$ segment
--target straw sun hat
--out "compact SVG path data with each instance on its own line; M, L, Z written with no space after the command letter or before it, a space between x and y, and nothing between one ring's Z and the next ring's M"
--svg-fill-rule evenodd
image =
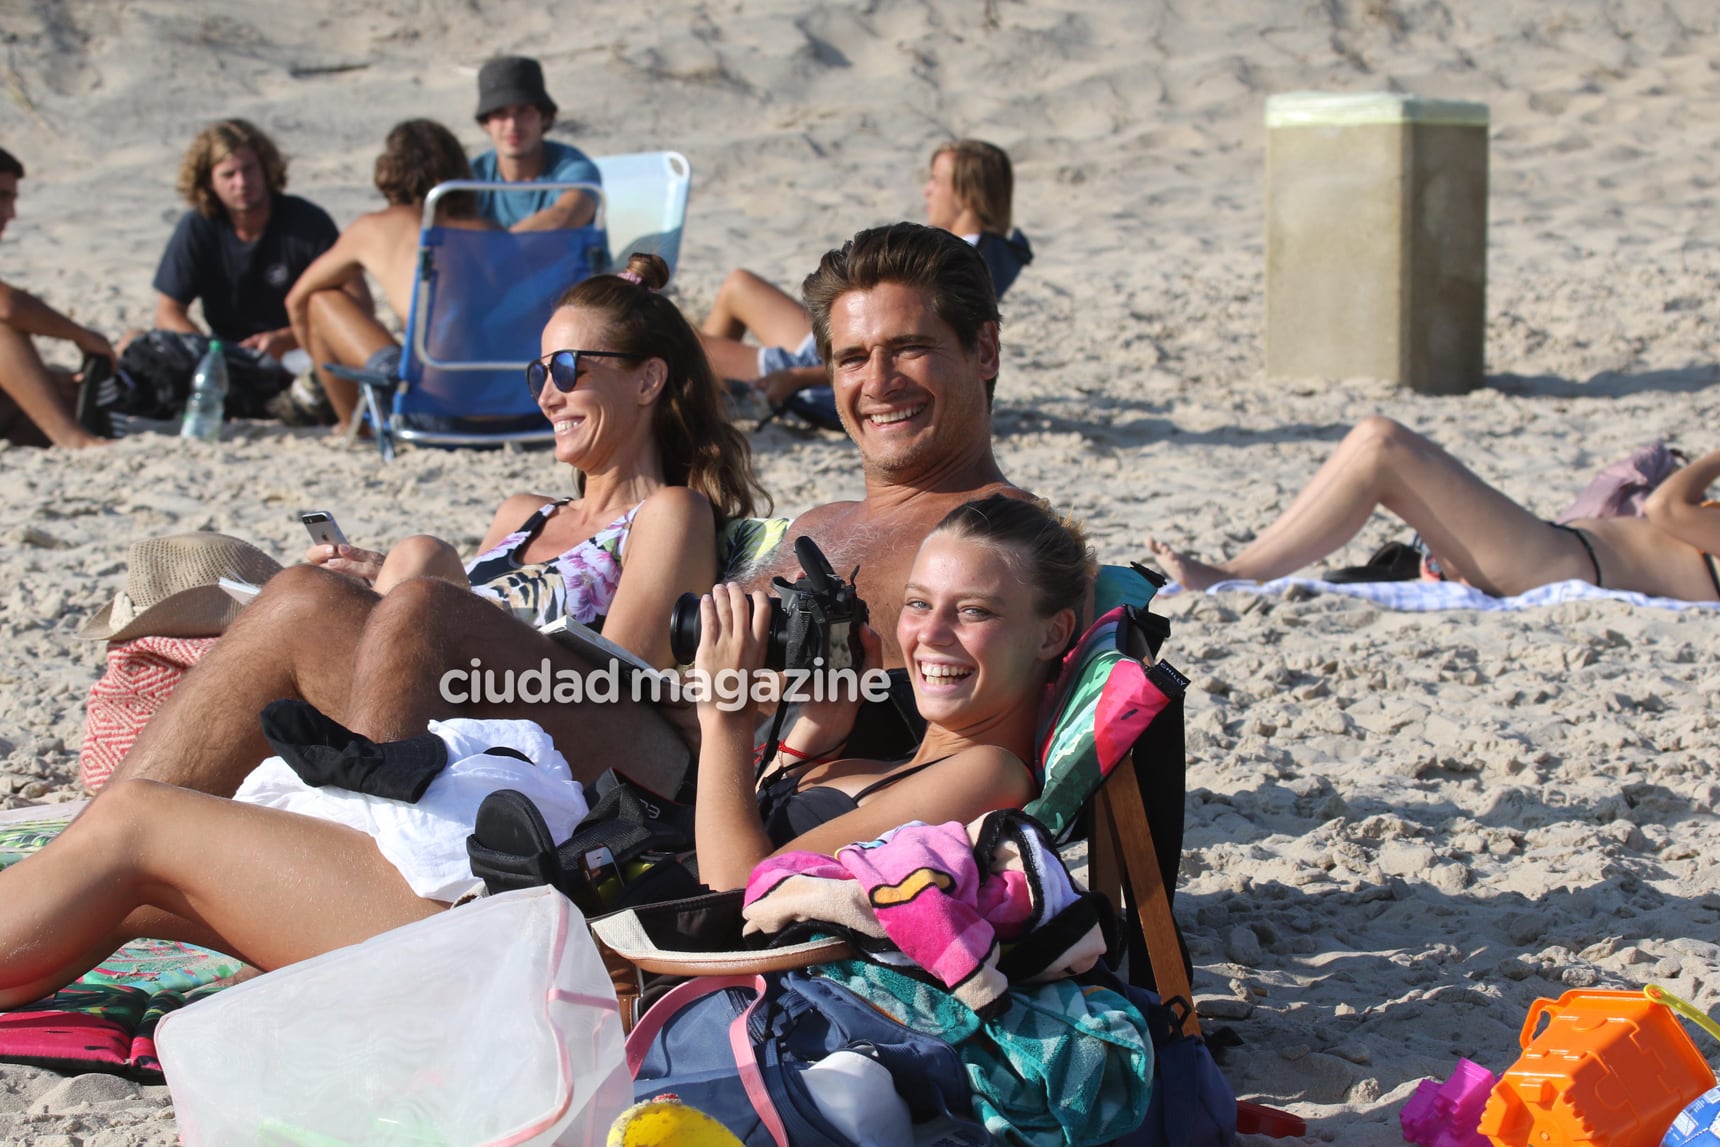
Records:
M282 568L275 560L244 540L213 532L196 532L142 540L131 546L125 588L85 624L79 636L93 640L122 641L141 636L195 637L220 635L243 607L216 584L223 577L260 585Z

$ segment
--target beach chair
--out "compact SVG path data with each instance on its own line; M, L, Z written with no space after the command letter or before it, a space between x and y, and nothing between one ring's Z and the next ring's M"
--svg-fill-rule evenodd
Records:
M1129 983L1152 988L1170 1008L1184 1041L1199 1041L1202 1035L1191 988L1191 961L1171 911L1183 837L1186 790L1186 749L1183 699L1188 680L1164 662L1152 662L1169 633L1168 622L1143 608L1163 579L1138 566L1103 568L1095 596L1101 618L1068 657L1043 720L1041 796L1026 808L1056 833L1085 836L1089 843L1087 885L1124 910ZM1241 1099L1235 1105L1235 1131L1277 1137L1305 1134L1305 1123L1293 1114Z
M553 431L526 387L522 369L538 355L541 332L563 290L607 266L604 192L592 184L544 182L533 188L582 189L600 201L595 223L582 228L520 233L436 226L437 203L450 192L507 189L511 184L479 181L451 181L435 187L426 199L413 290L397 379L372 371L325 365L333 375L359 383L366 415L384 460L392 460L399 442L441 446L481 446L552 441Z
M602 177L606 203L606 224L615 269L624 268L629 255L639 252L660 254L673 274L677 266L691 183L691 166L686 157L675 151L624 154L593 159Z

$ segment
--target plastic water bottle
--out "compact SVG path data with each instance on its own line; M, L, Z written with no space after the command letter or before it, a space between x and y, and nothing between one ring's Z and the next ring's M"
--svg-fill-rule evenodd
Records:
M219 439L224 416L224 407L229 388L228 376L223 345L220 340L211 340L207 351L195 371L182 422L181 437L215 441Z

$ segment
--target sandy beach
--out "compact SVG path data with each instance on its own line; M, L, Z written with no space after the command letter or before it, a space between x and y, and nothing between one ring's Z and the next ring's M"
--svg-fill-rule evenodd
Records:
M932 145L955 135L994 140L1016 161L1016 217L1038 254L1007 298L996 422L998 458L1010 478L1085 517L1103 561L1140 559L1150 534L1213 559L1235 551L1282 508L1356 419L1383 412L1429 434L1521 504L1553 517L1604 464L1657 437L1701 453L1720 421L1720 11L1696 0L1275 3L1229 0L1187 10L1155 3L887 0L859 7L758 2L428 6L399 0L283 6L69 0L9 9L0 59L0 142L27 165L18 218L0 241L0 276L110 334L149 322L152 272L180 206L171 186L182 147L205 120L244 115L271 132L291 158L291 187L345 222L379 205L369 172L384 133L399 118L435 116L476 150L483 137L470 118L478 64L495 52L538 55L563 112L554 134L596 155L673 147L691 158L695 183L675 291L689 314L702 314L732 266L795 285L822 252L864 226L921 214L920 189ZM1720 1004L1720 895L1715 882L1720 614L1593 601L1515 613L1404 613L1341 597L1175 594L1158 606L1175 625L1165 656L1191 677L1188 824L1179 905L1204 1013L1240 1038L1225 1070L1239 1093L1306 1116L1310 1143L1395 1144L1398 1110L1419 1080L1468 1056L1498 1072L1511 1064L1528 1005L1574 987L1663 985L1706 1010ZM76 798L84 699L104 654L76 630L120 586L131 541L208 528L248 537L287 562L305 546L294 508L329 507L359 545L432 531L470 549L504 494L566 486L545 454L411 452L384 468L370 449L270 425L236 424L218 445L145 434L82 455L0 447L0 809ZM1486 387L1459 398L1422 397L1373 379L1268 379L1263 356L1265 98L1291 90L1397 91L1486 102L1492 119ZM0 1065L0 1142L125 1147L177 1141L167 1089ZM856 454L844 438L771 426L753 437L761 474L781 514L860 493ZM1381 515L1332 564L1352 564L1408 529Z

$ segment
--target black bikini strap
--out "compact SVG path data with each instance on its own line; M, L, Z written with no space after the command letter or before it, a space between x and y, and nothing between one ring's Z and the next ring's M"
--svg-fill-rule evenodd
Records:
M854 798L857 804L873 793L919 773L950 758L946 757L938 758L884 777L861 790Z

